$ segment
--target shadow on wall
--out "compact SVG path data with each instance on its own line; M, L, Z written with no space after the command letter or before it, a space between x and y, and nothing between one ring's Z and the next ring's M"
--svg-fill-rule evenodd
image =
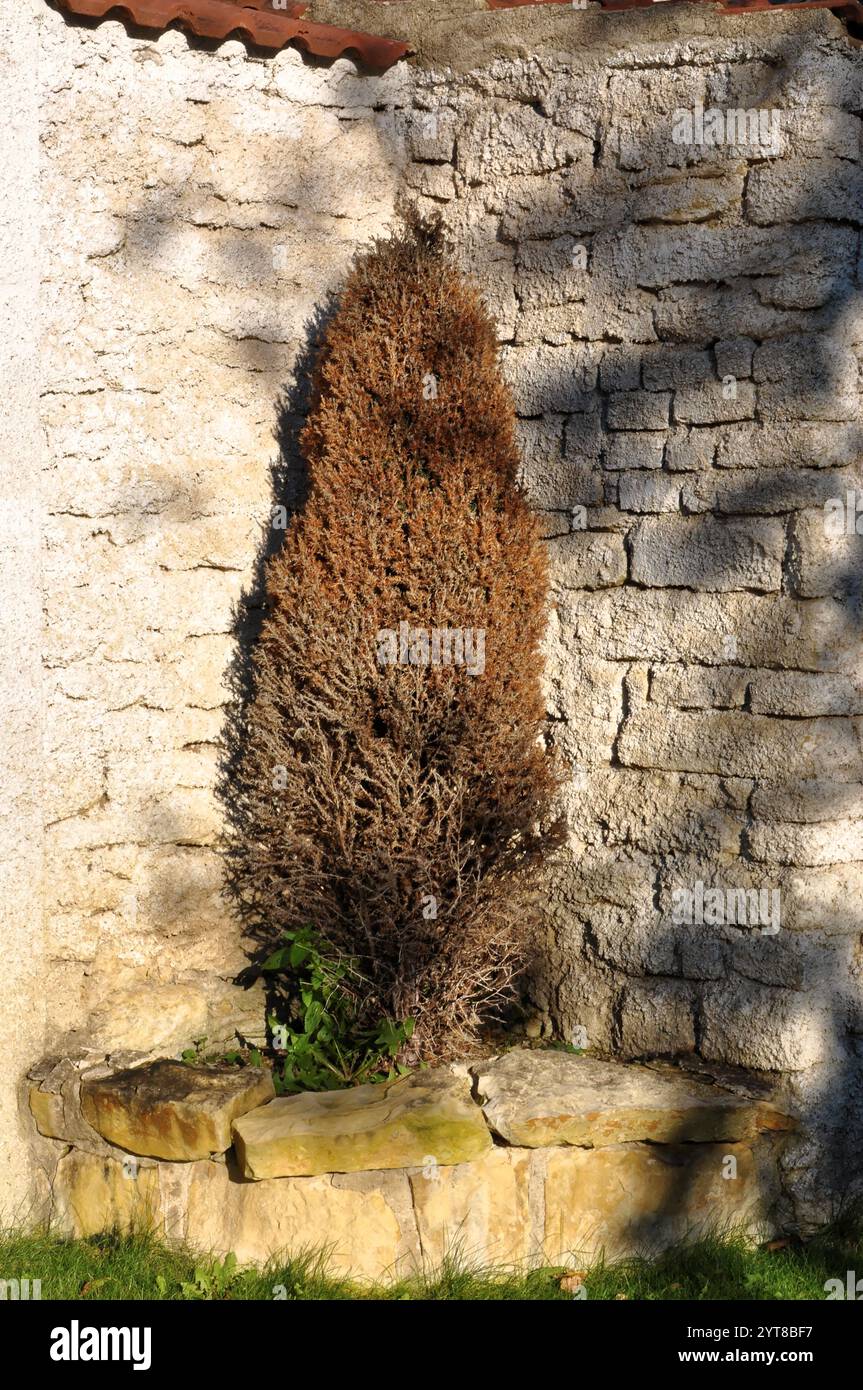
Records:
M71 749L68 780L53 779L48 816L56 957L64 972L55 1036L69 1025L69 975L79 972L82 1023L111 991L133 979L174 980L233 974L242 959L235 925L222 899L216 846L222 816L212 788L226 697L220 679L236 634L232 606L240 594L261 536L272 545L262 460L271 452L271 401L297 353L302 359L306 320L328 285L338 284L354 250L379 228L391 205L400 154L391 123L359 102L382 91L379 79L357 79L351 64L306 64L295 50L261 62L235 42L218 46L170 32L152 44L132 45L123 26L47 15L53 58L73 71L52 96L52 120L45 127L46 198L55 227L47 248L50 281L81 280L80 305L59 300L56 356L48 370L59 442L50 487L59 577L48 629L61 635L49 658L63 692L51 714L56 742ZM69 962L68 939L77 913L93 956ZM286 402L281 425L286 454L293 406ZM282 497L287 483L277 462L274 487ZM118 90L137 98L115 108ZM255 596L243 609L254 627ZM66 391L77 415L73 434ZM65 639L75 623L75 648Z
M266 610L266 567L285 542L288 526L304 506L308 485L306 467L299 441L309 408L312 385L312 372L328 326L337 308L337 295L329 295L307 326L307 341L296 359L290 382L283 390L277 404L275 435L280 452L269 468L273 500L270 525L266 529L255 560L253 576L236 609L233 631L235 651L225 680L231 696L225 720L218 792L229 834L243 835L244 825L237 795L242 776L247 718L254 695L253 655ZM237 891L230 852L226 860L226 894L248 937L250 964L236 982L248 986L261 977L260 966L273 950L272 936L260 925L258 914L246 910L241 893ZM278 991L267 990L267 1015L278 1005Z
M853 493L863 507L858 250L863 208L858 125L837 78L824 81L812 109L799 105L808 55L790 40L763 81L741 64L713 72L704 104L776 113L793 157L775 162L749 150L714 151L685 181L669 115L648 99L618 141L629 168L609 166L607 131L596 130L596 172L531 196L503 232L528 272L518 292L523 305L542 238L564 259L575 246L587 252L581 320L597 323L596 282L609 309L601 365L550 304L546 346L507 349L528 439L547 451L525 465L527 485L547 510L559 581L549 680L556 742L576 771L568 797L572 862L555 870L548 961L535 961L534 999L572 1037L626 1058L693 1055L720 1079L735 1064L787 1081L802 1127L784 1162L800 1210L828 1217L838 1198L859 1195L863 1178L863 919L859 900L861 747L859 737L863 536L825 537L825 510ZM735 922L730 902L687 923L684 893L694 896L704 889L779 891L781 928ZM651 162L664 149L672 158L664 171Z

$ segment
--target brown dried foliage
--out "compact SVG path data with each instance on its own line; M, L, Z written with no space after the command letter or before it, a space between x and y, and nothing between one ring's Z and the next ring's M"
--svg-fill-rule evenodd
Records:
M301 439L310 481L308 502L266 570L267 611L254 659L254 689L235 794L239 813L231 856L234 883L259 936L311 923L334 951L357 958L367 982L366 1016L416 1019L408 1061L457 1056L510 993L537 918L536 872L543 852L558 836L550 811L556 783L552 762L543 745L540 644L546 620L547 560L534 518L515 480L518 462L511 397L499 374L495 333L474 289L453 270L435 226L414 219L357 261L317 359L313 405ZM379 664L379 629L397 630L403 620L415 627L485 629L485 672L471 676L463 666ZM424 917L424 896L437 899L437 917ZM436 400L423 387L431 372L437 380Z

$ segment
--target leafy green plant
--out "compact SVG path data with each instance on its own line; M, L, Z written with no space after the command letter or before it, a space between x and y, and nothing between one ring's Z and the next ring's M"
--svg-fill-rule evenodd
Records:
M565 1041L559 1040L553 1040L546 1042L544 1041L540 1050L545 1051L558 1051L577 1056L585 1056L587 1049Z
M237 1277L237 1258L232 1252L226 1255L224 1261L214 1260L210 1266L196 1266L192 1282L182 1282L181 1287L182 1296L189 1300L213 1300L225 1298L228 1294L232 1285ZM160 1292L164 1292L158 1277L157 1282Z
M359 995L364 980L353 962L347 959L332 960L322 952L320 940L311 927L283 932L284 945L278 948L262 966L265 971L286 973L289 995L292 991L296 1027L280 1021L273 1014L269 1019L275 1050L284 1056L281 1070L274 1070L274 1084L280 1093L342 1089L347 1086L392 1079L409 1071L395 1060L414 1030L412 1018L399 1022L383 1018L374 1027L359 1024Z

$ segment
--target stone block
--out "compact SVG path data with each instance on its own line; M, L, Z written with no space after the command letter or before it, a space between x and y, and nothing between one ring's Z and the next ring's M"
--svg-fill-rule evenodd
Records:
M192 985L162 984L146 981L112 994L90 1019L93 1047L100 1047L107 1053L126 1050L174 1055L207 1035L208 1008L204 990Z
M739 379L751 376L753 355L756 346L753 340L746 338L736 338L718 342L714 348L717 375L721 382L727 375Z
M557 509L569 512L574 506L593 506L602 502L602 480L599 465L601 434L598 415L569 416L565 439L562 416L554 415L519 421L518 433L523 457L522 481L531 504L538 508Z
M767 823L755 820L747 830L746 840L749 855L756 861L784 864L795 867L813 866L863 862L863 817L856 819L839 819L804 825L791 822L774 821Z
M620 392L638 389L641 383L641 356L639 350L628 344L605 347L600 364L600 384L603 390Z
M662 432L635 431L606 435L603 452L603 466L609 470L658 469L662 466L666 435Z
M614 590L568 593L560 603L562 640L567 648L599 652L608 660L679 662L690 661L708 665L732 664L780 669L829 670L847 673L859 679L863 672L859 640L848 618L847 606L832 599L815 599L803 604L782 595L636 589L628 585Z
M767 225L814 219L840 222L863 221L863 174L845 159L784 160L755 166L749 172L745 202L747 219L757 224Z
M854 487L859 475L857 470L805 469L800 467L791 469L774 468L756 473L744 468L702 473L684 481L683 504L691 511L713 511L740 514L776 514L817 507L844 495L844 491Z
M608 424L612 429L638 431L663 430L668 426L671 395L667 392L651 391L611 392L608 403Z
M695 1052L695 996L689 982L661 979L632 979L624 988L620 1015L619 1055L625 1058L634 1058L688 1054Z
M808 267L810 276L821 270L840 278L853 253L854 233L851 229L814 225L783 227L780 235L776 228L686 226L633 227L620 235L620 260L622 272L629 281L651 289L694 282L725 282L751 276L775 277L788 270ZM738 330L756 338L763 336L738 323Z
M487 106L476 109L459 129L456 159L459 171L472 183L496 183L509 176L549 173L563 166L578 163L592 165L593 141L579 132L560 129L527 104L496 110Z
M598 589L623 584L627 576L627 558L622 537L612 533L582 531L569 534L551 542L549 548L553 582L565 589Z
M670 347L664 346L645 352L642 357L642 381L645 388L651 391L657 391L680 388L685 385L699 385L713 377L713 362L710 354L704 350Z
M28 1093L30 1110L39 1133L46 1137L63 1140L66 1136L65 1116L62 1094L42 1091L38 1086L31 1085Z
M633 200L632 219L635 223L667 223L676 224L699 223L736 214L741 205L743 190L743 175L736 171L726 173L711 168L701 175L670 178L666 176L662 182L652 181L638 189Z
M546 1159L544 1241L547 1259L564 1259L576 1268L603 1252L609 1260L633 1250L654 1255L669 1245L725 1225L746 1229L754 1236L764 1237L779 1190L775 1177L764 1172L749 1143L724 1143L712 1145L624 1145L595 1150L559 1149L550 1152Z
M158 1170L155 1164L143 1164L134 1158L125 1160L88 1153L74 1147L61 1157L57 1165L52 1192L52 1216L59 1230L72 1238L85 1238L107 1231L165 1233Z
M430 1269L439 1268L447 1256L459 1251L476 1263L488 1266L525 1265L537 1256L531 1209L531 1184L532 1156L523 1149L496 1147L476 1161L442 1169L431 1165L409 1174L419 1240L424 1261Z
M803 511L793 518L790 529L788 566L790 585L794 593L806 598L830 595L843 599L863 590L863 492L859 493L853 488L845 490L831 472L823 475L822 495L826 494L824 508ZM858 533L856 507L858 497L861 505L860 529ZM846 500L850 493L850 505Z
M597 361L591 349L573 345L559 347L540 345L531 347L506 347L502 355L502 369L512 388L518 413L524 416L537 416L546 412L588 412L596 405L592 394L596 385Z
M676 391L674 399L674 419L677 424L708 425L724 422L752 419L755 414L756 389L751 382L741 381L730 387L721 381L709 380L696 385L681 387Z
M85 1079L81 1089L81 1106L84 1117L102 1137L118 1147L135 1154L187 1162L226 1152L232 1144L231 1122L248 1111L264 1105L275 1096L271 1071L266 1069L197 1067L163 1060L101 1078Z
M599 660L569 659L565 653L559 651L549 660L545 678L546 701L549 712L562 722L556 733L560 757L573 768L574 778L580 782L585 767L610 760L623 712L622 682L624 673L618 664Z
M861 918L859 904L863 883L863 864L854 863L813 868L796 867L787 877L783 902L783 925L790 930L823 934L829 937L847 935L859 936Z
M641 1141L656 1143L735 1141L750 1137L762 1130L772 1131L793 1128L793 1122L771 1106L700 1082L684 1072L616 1064L554 1051L527 1052L517 1049L472 1067L485 1117L493 1132L509 1144L527 1148L572 1145L593 1149Z
M635 583L658 588L677 587L717 591L749 590L778 591L781 585L785 535L783 522L777 519L725 519L671 516L643 519L631 534L631 577Z
M691 666L682 664L652 667L650 677L650 698L652 702L681 709L743 709L753 673L748 668ZM782 711L759 711L779 714Z
M781 769L782 776L816 777L826 768L853 776L859 769L859 750L852 722L831 719L785 720L734 711L681 711L670 721L666 711L648 706L627 718L618 741L618 754L622 763L641 767L648 766L683 772L712 772L720 776L775 777Z
M680 479L665 473L636 473L629 472L621 474L619 482L618 501L621 510L639 513L656 513L675 512L679 511L681 486Z
M408 127L408 146L413 160L447 164L451 161L454 151L457 122L456 114L448 110L416 110L412 112Z
M752 815L765 820L788 820L803 824L832 820L838 817L863 818L863 785L859 780L847 782L833 780L828 776L807 780L798 780L770 785L760 785L754 789L751 804Z
M615 767L591 769L589 782L569 816L574 830L584 844L601 844L614 856L618 881L627 878L632 871L624 856L637 852L653 858L682 853L713 857L738 854L748 792L747 784L735 781L726 784L714 775L686 775L648 770ZM654 888L652 868L645 871L640 903L652 903ZM599 889L599 897L608 897L608 888ZM632 911L626 912L627 922L635 919Z
M303 1094L280 1098L234 1121L233 1134L238 1161L245 1177L254 1179L358 1171L370 1168L391 1169L419 1166L431 1161L445 1166L477 1158L491 1146L491 1138L471 1097L468 1081L447 1071L419 1072L393 1082L355 1087L345 1091Z
M750 707L753 713L794 717L843 716L847 717L863 714L863 686L847 676L824 672L776 672L766 671L751 673Z
M701 1055L708 1060L773 1072L798 1072L825 1061L830 1051L831 1024L829 1006L810 991L767 989L750 980L732 980L706 983L703 987L703 1029Z
M818 335L795 335L763 343L755 352L753 360L753 378L759 384L759 404L764 417L771 420L796 420L859 421L859 398L857 394L857 362L852 350L835 335L825 333Z
M742 423L722 428L717 432L715 461L717 467L740 470L840 468L858 463L863 444L863 427L853 424L787 422Z
M185 1239L199 1248L234 1252L242 1265L319 1252L332 1274L359 1279L381 1279L408 1272L419 1263L415 1229L404 1213L405 1204L399 1183L404 1174L373 1173L374 1183L363 1189L338 1186L330 1175L304 1178L276 1178L260 1182L243 1182L234 1169L218 1163L190 1164L191 1182L186 1200Z
M686 472L712 468L719 438L718 431L707 427L690 428L683 426L676 426L668 433L665 455L666 465L670 470Z
M555 1052L516 1051L474 1066L479 1102L469 1100L489 1140L482 1152L459 1164L439 1163L433 1153L402 1171L363 1170L352 1173L243 1179L233 1160L180 1163L71 1151L60 1157L52 1189L52 1218L57 1230L76 1239L110 1231L145 1231L221 1257L232 1251L241 1265L273 1264L306 1254L320 1254L330 1274L363 1281L434 1272L450 1257L493 1266L568 1262L578 1251L595 1257L603 1247L625 1257L639 1252L647 1226L658 1249L692 1231L709 1212L728 1218L733 1195L738 1216L754 1220L755 1173L763 1191L759 1217L768 1222L775 1197L776 1157L795 1119L774 1104L766 1085L709 1083L670 1067L633 1067ZM482 1114L506 1142L492 1144Z

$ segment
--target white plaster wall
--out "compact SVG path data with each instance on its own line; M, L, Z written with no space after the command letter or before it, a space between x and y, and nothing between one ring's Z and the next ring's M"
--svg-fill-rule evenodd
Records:
M0 937L3 961L0 994L0 1215L13 1218L28 1213L33 1190L30 1127L19 1107L18 1077L43 1046L45 1005L42 897L43 867L43 737L41 525L40 474L44 441L39 420L39 270L38 125L36 0L25 0L20 4L4 4L0 75L5 113L0 130L0 374L3 392L0 432L0 720L3 753L2 796L0 800Z

